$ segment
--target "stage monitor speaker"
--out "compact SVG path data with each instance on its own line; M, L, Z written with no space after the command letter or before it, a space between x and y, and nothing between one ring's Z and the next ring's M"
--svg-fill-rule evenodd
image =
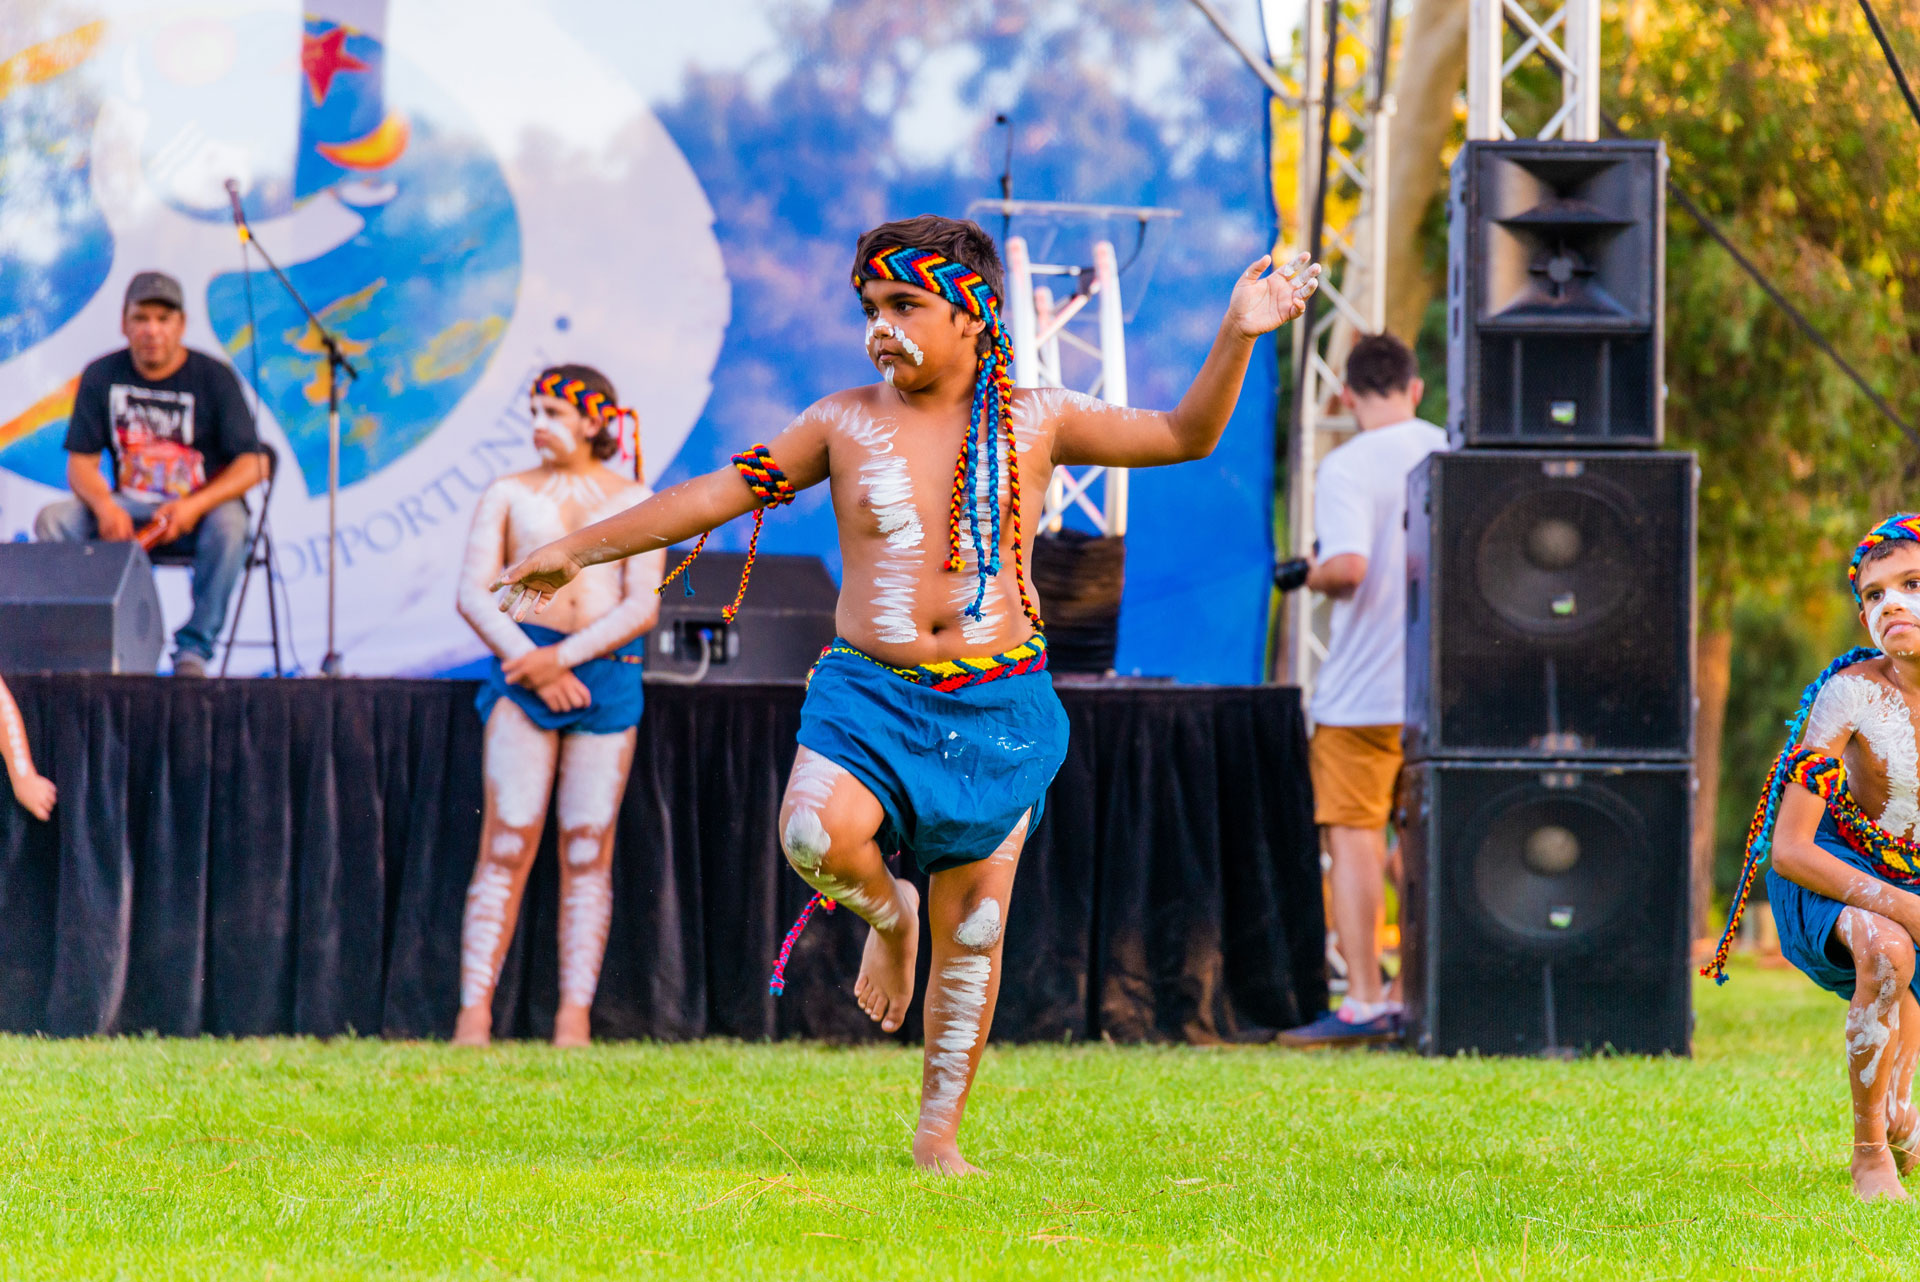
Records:
M1409 757L1570 757L1689 760L1692 754L1696 463L1685 453L1467 451L1431 455L1408 476L1406 743Z
M0 543L0 672L154 673L164 646L164 622L148 556L137 544L130 542Z
M1456 446L1657 446L1662 438L1665 154L1659 141L1468 142L1454 160L1449 211L1448 391L1449 431Z
M836 635L838 588L819 556L758 554L741 609L732 624L724 621L721 610L733 600L746 559L744 554L707 551L662 594L660 618L648 644L648 672L715 683L753 683L801 681ZM669 549L667 567L677 565L690 548ZM686 596L682 582L689 573L698 581L694 596Z
M1690 852L1691 767L1680 763L1429 762L1409 766L1403 785L1402 959L1410 1044L1424 1053L1544 1054L1608 1051L1687 1054L1690 1043Z

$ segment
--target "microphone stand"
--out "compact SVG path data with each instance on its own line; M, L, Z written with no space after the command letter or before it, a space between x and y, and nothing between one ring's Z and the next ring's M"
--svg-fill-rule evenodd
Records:
M356 381L360 373L344 355L338 337L327 328L252 232L240 205L237 184L231 180L227 183L236 229L243 245L251 244L312 326L326 352L328 367L328 534L326 650L320 669L323 675L340 676L341 658L336 646L337 501L339 482L340 415L342 395L341 372ZM256 332L251 339L257 344L260 335Z

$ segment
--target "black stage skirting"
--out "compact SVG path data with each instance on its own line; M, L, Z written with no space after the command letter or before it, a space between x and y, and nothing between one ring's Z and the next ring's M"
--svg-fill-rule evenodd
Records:
M40 766L60 788L54 821L42 825L0 792L0 1028L63 1035L107 1033L449 1036L456 1012L461 914L481 825L480 731L470 682L389 679L201 681L140 677L10 676ZM1024 858L1011 908L997 1039L1248 1040L1312 1018L1326 1001L1322 902L1299 698L1292 688L1062 687L1073 745ZM849 997L865 929L849 912L816 916L790 964L787 996L771 999L765 981L779 940L809 893L776 851L777 802L793 756L801 694L798 686L653 686L619 826L612 935L593 1017L598 1036L663 1038L875 1037ZM496 1000L496 1030L505 1035L546 1035L556 999L556 863L549 829ZM903 1037L919 1036L918 1002Z

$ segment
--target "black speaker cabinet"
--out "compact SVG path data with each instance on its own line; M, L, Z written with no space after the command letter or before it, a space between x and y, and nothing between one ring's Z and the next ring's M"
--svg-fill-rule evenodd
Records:
M1599 142L1468 142L1454 160L1449 210L1448 345L1449 432L1456 446L1657 446L1663 437L1664 145L1638 140Z
M1410 757L1688 759L1692 758L1696 465L1692 455L1680 453L1466 451L1431 455L1409 475L1405 746Z
M0 672L154 673L164 646L164 623L147 553L134 542L0 543Z
M1688 1053L1690 1048L1689 868L1691 768L1683 763L1628 764L1432 761L1409 766L1403 782L1403 969L1410 1044L1424 1053L1549 1054L1560 1052Z
M739 615L729 625L721 610L733 600L745 561L745 554L708 551L662 593L660 619L648 642L648 673L718 683L800 682L836 635L837 586L819 556L758 555ZM669 548L667 568L677 565L690 548ZM697 584L694 596L686 596L683 581L689 573Z

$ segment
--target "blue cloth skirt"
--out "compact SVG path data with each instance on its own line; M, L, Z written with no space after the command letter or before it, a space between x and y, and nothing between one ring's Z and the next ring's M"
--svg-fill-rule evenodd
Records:
M644 707L643 670L645 643L644 634L605 656L592 659L574 668L572 673L588 688L592 700L586 708L562 712L552 712L533 690L506 682L501 661L496 655L474 702L483 723L501 698L511 699L539 728L571 733L618 734L639 725ZM540 647L562 641L567 634L539 625L520 623L521 630Z
M837 641L814 668L801 714L798 743L852 773L879 799L886 816L878 839L883 849L909 853L927 874L989 858L1030 809L1035 826L1043 813L1046 792L1066 756L1068 721L1044 667L946 691L910 680Z
M1856 967L1841 943L1834 938L1835 925L1845 905L1782 877L1768 865L1767 891L1783 955L1819 986L1851 1000L1856 986ZM1843 862L1883 881L1888 880L1867 859L1847 845L1830 813L1824 816L1815 836L1816 844ZM1910 986L1920 998L1920 966Z

